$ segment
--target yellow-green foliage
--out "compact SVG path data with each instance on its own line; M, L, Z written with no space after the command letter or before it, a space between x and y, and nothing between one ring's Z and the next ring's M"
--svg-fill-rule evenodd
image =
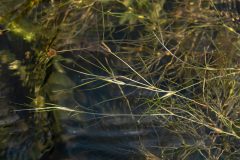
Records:
M8 30L21 37L23 37L23 39L29 42L30 42L36 39L36 34L32 31L30 30L32 29L19 25L21 24L17 24L16 22L12 22L8 24L7 27Z

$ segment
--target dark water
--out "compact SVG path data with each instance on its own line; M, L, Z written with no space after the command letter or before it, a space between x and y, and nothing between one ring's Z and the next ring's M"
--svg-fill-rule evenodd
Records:
M19 76L15 75L15 72L9 69L9 63L5 63L4 57L6 55L14 60L25 60L25 52L31 50L31 45L19 38L8 33L0 35L0 160L126 160L139 160L178 159L180 158L170 153L168 157L161 157L164 149L168 149L181 148L183 141L187 146L197 142L197 139L192 138L182 135L180 136L171 132L164 127L165 124L163 119L157 116L146 115L145 113L149 107L146 103L146 99L153 99L154 97L161 96L154 92L133 87L126 87L113 84L108 84L101 80L98 80L84 86L76 87L89 81L93 77L78 73L80 71L102 76L110 77L108 72L104 71L104 67L109 71L113 71L115 75L127 75L130 70L114 57L104 54L97 50L93 53L72 52L60 55L71 61L69 63L56 61L56 64L61 66L64 72L59 71L54 65L48 68L46 77L40 77L45 81L42 85L46 106L50 106L49 103L63 107L53 111L36 112L36 110L26 110L34 108L32 99L35 96L29 88L23 86ZM227 16L230 11L234 15L239 15L239 8L228 5L227 1L220 2L216 4L217 9ZM202 52L204 47L208 48L209 52L213 50L213 46L208 45L212 42L202 39L197 47L195 47L195 51ZM124 39L125 31L126 26L119 26L118 32L111 34L116 40ZM168 2L163 7L166 12L170 12L175 10L175 2L180 2L173 0ZM171 61L170 56L164 56L153 69L160 68ZM188 159L200 160L205 158L198 155L192 154ZM153 77L152 82L164 89L169 82L160 82L163 84L156 84ZM134 34L130 36L133 39L139 39L138 35ZM214 39L217 33L214 32L209 34ZM116 50L114 43L108 45ZM178 45L175 41L167 45ZM159 79L160 74L156 74L156 79ZM29 64L34 66L35 62L29 62ZM141 26L135 30L143 30ZM187 98L189 93L183 93ZM67 108L72 110L70 111L63 110ZM140 79L135 76L138 81L142 82ZM192 44L187 44L187 49Z
M131 106L135 104L137 108L131 107L134 111L129 111L126 101L122 98L105 102L101 102L110 98L115 98L121 96L117 87L112 85L95 90L87 91L81 91L84 89L77 89L70 94L51 96L50 97L54 103L87 113L71 113L64 111L58 111L55 119L52 112L39 113L22 111L18 112L13 112L14 109L25 109L23 100L17 103L18 98L11 98L10 94L15 94L14 92L4 93L1 89L1 99L0 103L1 115L0 125L1 129L1 159L51 159L100 159L104 160L109 159L145 159L145 150L149 150L158 155L158 145L177 145L177 137L173 135L169 135L167 131L160 127L155 117L147 117L131 116L131 112L138 114L136 99L132 96L138 92L134 91L130 94ZM2 76L2 83L9 86L4 86L10 89L15 87L20 84L8 84Z
M39 113L32 111L15 111L25 109L32 103L30 99L31 95L27 88L22 86L18 76L13 76L13 72L9 70L7 64L1 64L1 69L0 112L0 140L0 159L17 160L25 160L40 159L44 160L51 159L73 160L80 159L98 160L125 159L146 159L146 157L153 157L150 159L158 159L160 152L159 146L171 147L178 146L180 143L177 136L162 128L157 117L151 116L139 116L145 111L142 98L147 98L156 96L156 94L149 91L139 90L129 87L120 89L119 86L111 84L97 89L95 87L101 85L103 81L98 81L86 86L73 89L68 89L84 82L87 77L71 70L65 69L65 73L60 73L53 69L46 83L43 87L45 88L47 102L56 104L83 112L81 113L63 111L45 112ZM73 59L78 63L87 68L91 69L91 72L99 75L106 75L106 73L92 66L87 63L70 56ZM2 49L9 49L14 52L17 48L13 46L3 36L1 40ZM26 44L20 44L20 49L24 50ZM106 63L103 58L102 63ZM62 92L58 90L67 90Z

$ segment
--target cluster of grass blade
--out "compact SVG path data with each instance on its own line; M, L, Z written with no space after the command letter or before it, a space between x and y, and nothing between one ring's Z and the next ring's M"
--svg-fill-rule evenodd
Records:
M122 87L134 87L138 89L150 91L148 97L137 97L145 100L141 105L145 111L142 116L156 116L163 126L182 137L182 145L175 147L158 146L162 149L162 156L184 159L190 159L194 156L203 159L234 159L238 158L239 144L239 71L239 61L235 59L239 58L238 44L238 34L234 28L234 24L221 17L218 11L214 9L214 3L204 4L200 2L185 1L180 3L175 3L172 9L167 12L163 10L163 1L152 1L141 4L136 1L118 1L122 4L121 9L109 8L107 4L102 10L103 17L104 39L101 45L104 50L115 59L117 59L120 70L125 71L122 73L112 67L106 76L91 74L89 76L109 83L118 85ZM151 12L144 12L144 7L148 7ZM87 74L78 71L74 70L80 74ZM108 24L116 23L114 27ZM120 21L114 22L117 18ZM188 142L188 138L193 139Z
M63 106L48 104L49 107L38 107L37 111L61 110L83 114L92 114L102 116L131 116L140 120L146 117L154 117L159 123L159 127L164 127L179 137L181 144L169 146L157 146L159 150L158 156L163 159L235 159L239 158L240 124L240 92L239 75L240 71L239 50L240 46L239 35L236 31L232 22L223 17L214 6L214 0L207 2L201 1L197 2L188 0L170 2L162 0L94 0L90 1L80 0L69 0L62 2L47 2L25 1L32 4L29 10L23 10L21 14L26 14L25 19L33 25L39 25L41 29L31 31L35 36L39 36L38 40L44 41L38 50L43 50L43 54L50 48L57 50L58 56L71 59L68 63L55 64L55 72L70 71L81 76L81 83L69 89L73 91L80 88L87 90L94 90L110 85L117 86L121 94L119 97L105 97L105 101L99 101L96 105L102 104L121 98L125 100L130 113L118 114L90 112L73 109ZM8 23L4 20L7 29L21 36L25 29L14 29L12 25L22 26L19 20L12 17L13 21ZM129 88L135 91L130 95L125 91ZM39 30L44 31L49 30L46 34L38 33ZM59 92L65 92L60 88ZM18 4L18 9L22 6Z

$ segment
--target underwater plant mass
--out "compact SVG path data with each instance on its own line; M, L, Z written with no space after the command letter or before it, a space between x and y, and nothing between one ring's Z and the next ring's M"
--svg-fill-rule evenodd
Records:
M235 0L86 0L0 0L0 154L0 159L11 160L129 160L239 160L240 154L240 31L240 2Z

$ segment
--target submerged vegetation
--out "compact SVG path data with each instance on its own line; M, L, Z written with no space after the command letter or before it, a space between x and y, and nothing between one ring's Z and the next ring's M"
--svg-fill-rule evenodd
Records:
M4 73L3 69L7 69L20 80L28 91L28 95L32 101L26 108L21 107L16 109L17 113L26 110L34 111L36 117L40 117L39 121L45 121L49 116L47 111L54 112L54 118L56 122L53 130L60 130L61 122L60 113L65 112L70 112L75 116L84 117L92 114L96 118L128 116L132 118L140 125L135 128L148 127L143 123L149 120L152 128L163 128L176 137L177 141L169 143L164 143L168 138L158 132L155 141L159 141L158 146L139 146L138 150L145 154L145 159L193 159L230 160L239 159L240 154L240 43L238 29L240 25L238 15L237 2L227 5L229 2L213 0L206 1L178 0L169 1L160 0L7 0L0 0L0 15L1 35L13 48L0 48L0 74ZM95 96L84 98L84 92L93 92L98 91L98 100ZM104 108L104 106L121 102L121 107ZM83 107L75 107L76 102L87 104ZM45 123L35 122L39 127L43 127ZM17 47L20 40L23 47Z

